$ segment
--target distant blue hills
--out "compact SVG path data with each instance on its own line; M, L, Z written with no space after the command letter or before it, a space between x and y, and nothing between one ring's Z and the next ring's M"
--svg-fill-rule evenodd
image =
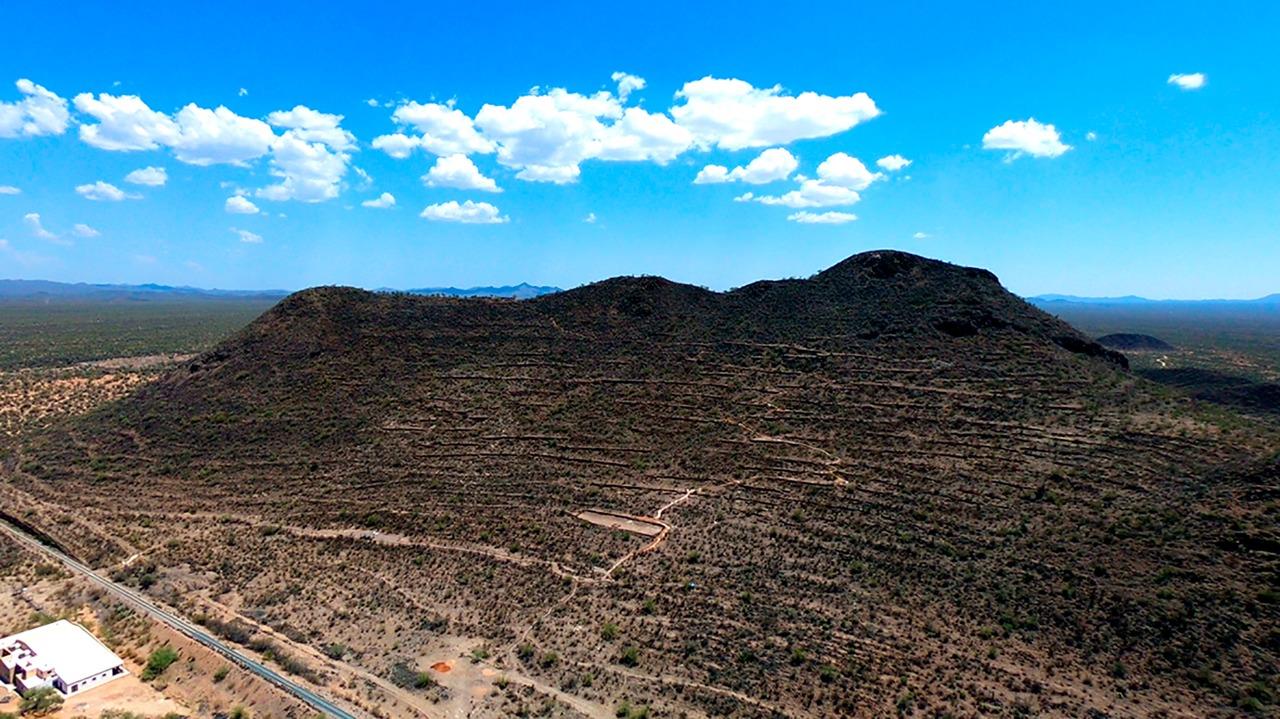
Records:
M132 300L141 301L167 298L279 298L290 294L284 290L236 290L206 289L182 286L171 286L151 283L138 285L116 284L65 283L41 280L0 280L0 300Z
M1060 306L1064 304L1092 305L1133 306L1153 305L1160 306L1182 305L1201 306L1226 306L1231 305L1256 307L1273 305L1280 306L1280 292L1255 299L1214 299L1192 300L1173 299L1157 300L1131 295L1115 297L1085 297L1073 295L1053 294L1045 294L1025 298L1031 303L1037 306Z
M152 283L135 285L119 284L66 283L42 280L0 280L0 301L29 302L74 301L144 301L219 299L278 299L288 295L291 291L280 289L254 290L231 290L198 288L186 286L172 286ZM431 296L469 297L484 297L526 299L561 291L556 287L521 284L509 286L461 288L451 287L417 288L402 291L412 294ZM381 292L400 291L381 287Z
M211 289L150 283L133 285L118 284L67 283L42 280L0 280L0 301L104 300L137 301L171 299L277 299L288 295L291 291L280 289L250 290ZM1256 299L1156 300L1133 295L1110 297L1091 297L1063 294L1044 294L1025 298L1034 305L1049 309L1070 306L1157 307L1219 307L1280 308L1280 292ZM478 297L527 299L563 291L558 287L521 283L514 285L469 287L427 287L399 290L392 288L377 288L378 292L403 292L422 296Z
M517 285L505 286L489 286L466 288L447 287L421 288L405 290L409 294L432 296L508 298L515 299L528 299L562 291L561 288L550 286L536 286L525 283L521 283Z

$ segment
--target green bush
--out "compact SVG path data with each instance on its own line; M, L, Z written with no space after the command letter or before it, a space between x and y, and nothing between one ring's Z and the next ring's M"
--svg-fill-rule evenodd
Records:
M24 715L44 715L57 709L62 705L64 700L61 694L55 689L51 687L41 687L28 692L22 699L19 705L20 712Z
M178 652L171 647L165 646L153 651L149 657L141 677L142 681L151 681L161 674L178 659Z

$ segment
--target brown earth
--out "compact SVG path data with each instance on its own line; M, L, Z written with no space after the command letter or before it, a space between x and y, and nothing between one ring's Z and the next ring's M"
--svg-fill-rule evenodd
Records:
M228 342L84 418L24 434L4 464L3 501L76 553L194 614L208 601L391 682L467 646L475 683L405 688L424 700L391 713L609 715L624 702L662 715L769 716L1205 716L1272 711L1278 686L1277 469L1266 461L1280 449L1276 423L1198 404L1127 373L1125 360L1006 292L990 274L889 251L856 256L808 280L757 283L723 295L654 278L622 278L526 302L409 297L326 287L293 295ZM668 527L656 537L635 536L577 518L585 510L656 519Z

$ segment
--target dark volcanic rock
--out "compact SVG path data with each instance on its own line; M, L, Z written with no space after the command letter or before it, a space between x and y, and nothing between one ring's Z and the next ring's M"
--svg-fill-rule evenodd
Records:
M1272 473L1246 486L1237 474L1207 472L1276 451L1275 429L1255 418L1207 412L1124 372L1124 358L1006 291L993 274L898 252L860 253L808 279L757 282L723 294L654 277L623 277L525 301L425 297L326 287L296 293L211 352L118 402L28 440L0 487L39 497L30 521L86 560L109 568L144 546L164 576L198 577L320 646L342 642L369 667L424 653L446 618L450 634L513 649L523 636L553 661L516 662L516 669L609 706L645 698L660 716L857 716L1027 715L1088 716L1089 712L1222 715L1251 687L1270 692L1276 661L1275 499L1241 500L1271 489ZM587 508L668 523L658 539L582 520ZM406 542L367 540L371 529Z
M1167 351L1174 350L1173 346L1158 338L1149 335L1132 333L1114 333L1097 338L1097 342L1103 346L1122 351Z

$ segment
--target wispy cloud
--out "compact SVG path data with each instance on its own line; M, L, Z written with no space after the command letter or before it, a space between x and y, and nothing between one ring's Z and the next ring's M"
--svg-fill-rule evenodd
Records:
M1207 76L1203 73L1198 73L1180 74L1173 74L1168 77L1167 83L1176 86L1185 91L1192 91L1202 89L1207 83Z
M790 215L786 218L790 221L805 224L844 224L857 220L857 216L851 213L832 211L817 213L806 211L801 211Z
M264 241L262 236L249 230L234 228L234 227L230 230L239 236L239 238L242 243L253 244L259 244Z
M31 212L24 215L23 220L33 236L43 240L57 244L70 244L68 241L64 240L58 235L46 229L43 225L42 219L40 214L35 212Z
M126 192L112 184L102 181L98 181L94 183L77 186L74 190L83 197L90 200L115 202L141 199L141 195Z

